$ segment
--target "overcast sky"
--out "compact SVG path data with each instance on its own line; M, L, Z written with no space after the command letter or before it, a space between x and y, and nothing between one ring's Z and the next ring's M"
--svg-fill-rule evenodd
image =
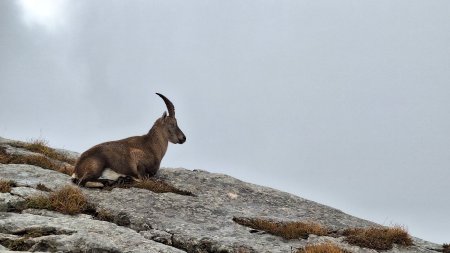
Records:
M386 225L399 224L406 226L413 235L439 243L450 242L450 199L450 0L385 0L369 1L353 0L237 1L166 1L57 1L41 0L5 1L0 2L0 137L24 140L43 137L53 146L81 152L98 143L146 133L166 108L155 92L163 93L175 104L179 125L188 138L184 145L170 145L162 166L181 167L229 174L243 180L280 189L342 210L348 213Z

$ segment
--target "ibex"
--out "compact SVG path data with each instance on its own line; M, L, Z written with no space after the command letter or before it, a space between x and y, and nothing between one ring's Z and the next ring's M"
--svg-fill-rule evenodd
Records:
M116 180L122 176L139 180L143 178L155 175L159 169L161 161L165 154L168 146L168 142L176 144L181 144L186 141L186 137L177 125L177 121L175 117L175 109L171 101L162 94L155 93L161 97L167 106L168 114L165 111L162 116L156 120L154 124L147 134L140 136L135 136L120 140L102 143L95 146L82 153L75 166L73 177L73 182L83 186L92 187L102 187L101 179L104 178L111 180Z

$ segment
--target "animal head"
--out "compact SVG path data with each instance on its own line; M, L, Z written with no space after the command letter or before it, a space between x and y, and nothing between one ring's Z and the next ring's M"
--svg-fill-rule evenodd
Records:
M164 96L164 95L157 93L156 94L162 98L166 105L169 115L165 111L164 113L160 120L163 131L166 133L170 142L176 144L181 144L185 142L186 141L186 137L179 127L178 126L177 121L175 117L175 110L174 106L169 99Z

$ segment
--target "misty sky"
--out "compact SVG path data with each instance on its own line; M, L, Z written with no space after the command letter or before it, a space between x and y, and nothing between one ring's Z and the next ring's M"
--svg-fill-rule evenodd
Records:
M163 93L175 104L179 125L188 138L186 144L170 146L162 165L225 173L243 180L276 188L335 207L353 215L386 225L397 224L405 225L413 235L438 243L450 242L450 200L450 0L380 0L375 1L347 0L246 1L238 0L216 1L124 1L64 1L34 0L6 1L0 3L0 137L24 140L43 137L53 146L81 152L98 143L146 133L166 108L155 92Z

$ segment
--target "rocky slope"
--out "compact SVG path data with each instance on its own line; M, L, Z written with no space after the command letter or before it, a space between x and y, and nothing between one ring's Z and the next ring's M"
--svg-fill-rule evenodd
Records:
M76 252L294 252L299 248L315 243L330 241L350 252L377 252L375 250L349 245L338 232L350 227L379 226L371 222L357 218L330 207L290 194L273 189L244 182L226 175L211 173L206 171L162 168L156 177L180 189L191 192L192 196L169 193L156 193L144 189L130 188L115 188L111 190L83 189L90 202L95 203L96 208L106 210L113 216L112 222L100 221L87 214L67 215L47 210L29 209L18 211L17 207L28 197L37 194L49 194L37 189L38 184L43 184L49 188L55 190L70 183L70 177L64 174L32 165L0 164L0 179L13 180L16 184L9 193L0 193L0 244L9 245L13 242L23 242L25 251ZM306 239L286 239L240 225L233 221L233 217L254 217L285 221L314 221L335 232L334 235L324 236L311 235ZM439 252L443 247L415 238L413 246L406 247L396 246L391 250L383 252ZM31 154L26 150L12 146L10 140L0 138L0 146L9 153ZM38 236L24 236L37 229L41 232ZM0 245L0 251L10 250ZM71 152L72 157L78 155Z

